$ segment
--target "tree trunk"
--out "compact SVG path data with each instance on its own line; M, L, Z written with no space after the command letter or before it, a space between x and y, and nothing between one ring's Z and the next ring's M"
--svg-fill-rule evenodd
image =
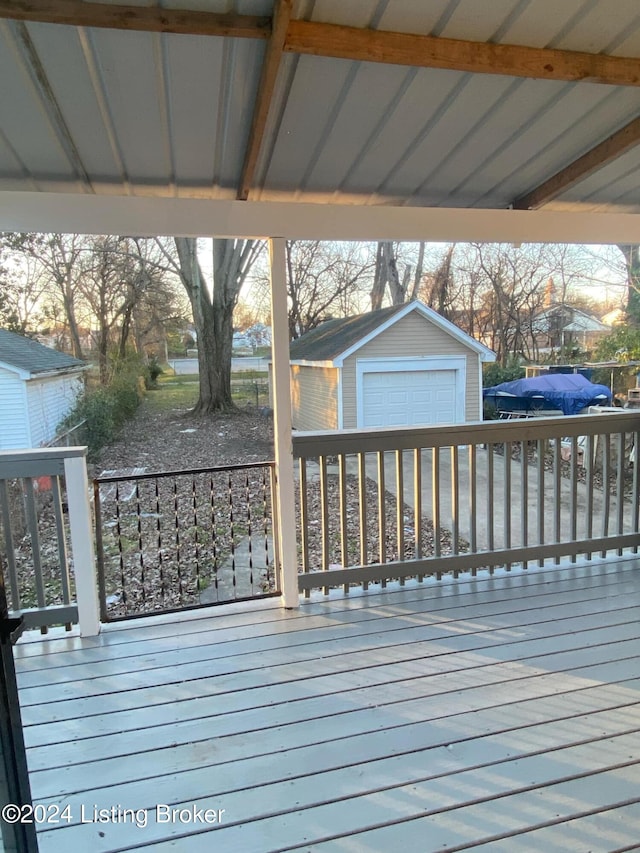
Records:
M640 328L640 246L636 245L620 244L618 246L624 256L627 269L627 305L626 309L627 317L627 324L635 328Z

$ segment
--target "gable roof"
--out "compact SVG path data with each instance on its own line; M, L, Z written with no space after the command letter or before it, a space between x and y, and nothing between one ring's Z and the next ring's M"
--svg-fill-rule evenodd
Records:
M328 320L291 343L290 348L290 361L326 362L331 361L336 366L341 366L344 359L411 312L416 312L480 355L483 361L495 361L495 354L488 348L472 338L432 309L417 300L351 317Z
M0 363L11 368L17 369L20 373L30 375L82 369L86 366L84 362L25 337L0 328Z

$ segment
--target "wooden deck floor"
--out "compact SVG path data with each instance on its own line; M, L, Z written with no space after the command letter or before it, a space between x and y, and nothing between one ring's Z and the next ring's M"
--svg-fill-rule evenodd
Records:
M603 564L438 583L307 603L297 612L283 612L270 602L108 626L98 639L19 643L16 655L34 802L70 807L58 825L40 826L40 851L155 851L247 853L254 851L461 851L640 851L640 561L613 561ZM158 804L187 809L166 822ZM219 817L192 810L224 810L220 825L201 822ZM108 822L94 822L94 807L110 810Z

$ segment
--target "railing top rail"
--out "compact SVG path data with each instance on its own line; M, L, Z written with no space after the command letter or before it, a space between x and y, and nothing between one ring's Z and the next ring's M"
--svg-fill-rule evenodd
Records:
M118 475L109 475L94 478L93 482L98 484L120 482L125 482L135 480L145 480L197 474L203 474L242 470L265 468L273 468L275 465L275 461L269 460L261 462L239 464L220 466L211 466L187 469L180 469L165 471L146 472L142 474Z
M50 447L19 450L0 451L0 480L11 480L23 477L29 478L44 476L62 476L65 472L65 462L74 458L85 458L87 453L87 447L73 447L51 448Z
M548 438L640 431L640 410L628 410L617 413L590 415L539 417L525 419L497 421L486 421L440 426L381 428L365 430L353 429L338 431L297 432L293 434L293 454L298 458L334 455L342 453L356 453L417 448L448 447L453 445L504 443L511 441L531 441Z

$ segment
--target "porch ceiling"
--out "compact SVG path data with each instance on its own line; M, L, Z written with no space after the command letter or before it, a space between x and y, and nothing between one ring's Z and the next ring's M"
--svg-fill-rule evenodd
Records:
M640 212L640 12L635 0L499 0L481 4L474 0L361 0L356 4L325 0L170 0L175 15L152 4L117 10L114 4L42 0L0 1L0 191L214 199L489 209L544 207L561 211Z

